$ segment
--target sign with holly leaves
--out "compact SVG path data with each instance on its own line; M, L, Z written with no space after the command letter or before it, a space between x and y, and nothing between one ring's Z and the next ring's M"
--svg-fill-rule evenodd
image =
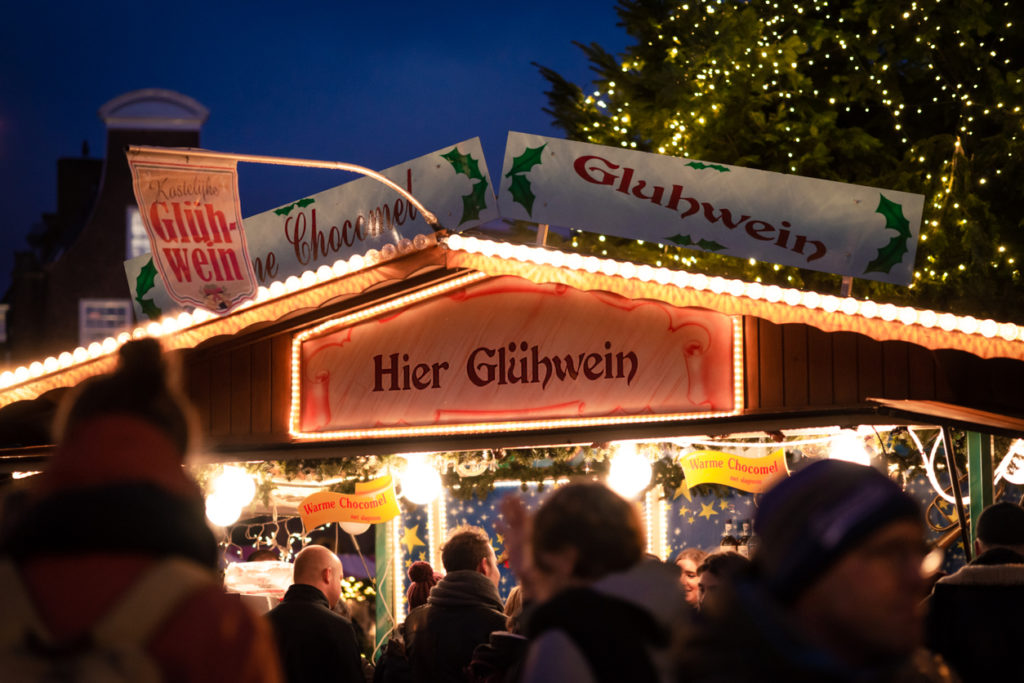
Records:
M245 219L243 225L258 284L265 286L342 259L422 234L431 234L433 229L411 203L390 188L373 178L363 177ZM497 204L479 138L473 138L381 171L383 175L403 187L438 217L443 227L451 231L460 231L481 225L498 217ZM165 283L151 265L152 257L147 254L125 262L126 275L131 289L137 318L141 320L156 319L176 309L168 309Z
M227 313L255 295L257 286L242 225L235 161L198 158L186 149L167 148L159 151L128 151L128 158L135 195L153 252L153 262L171 298L180 305L205 308L216 313Z
M924 202L923 195L692 160L593 144L512 132L508 137L499 191L501 217L573 228L844 275L906 285L911 282Z

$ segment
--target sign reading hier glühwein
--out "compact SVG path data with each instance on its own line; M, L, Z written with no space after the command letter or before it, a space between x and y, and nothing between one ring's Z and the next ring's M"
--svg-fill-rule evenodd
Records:
M299 342L300 363L298 432L335 434L337 438L347 438L346 430L375 430L384 437L389 429L415 427L427 433L483 423L501 423L503 429L560 427L582 419L674 416L733 412L734 406L733 325L730 317L704 309L680 308L659 302L634 300L600 291L585 292L563 285L537 285L508 275L452 290L442 296L385 313L379 318L347 324L344 320Z
M200 307L224 314L255 295L257 287L255 274L250 261L242 224L235 161L190 156L188 149L169 149L165 152L153 153L132 151L128 156L137 203L150 240L156 269L161 274L169 295L180 304Z
M687 247L726 255L905 285L911 283L924 199L922 195L725 165L512 132L508 138L499 193L501 217L583 229L598 233Z

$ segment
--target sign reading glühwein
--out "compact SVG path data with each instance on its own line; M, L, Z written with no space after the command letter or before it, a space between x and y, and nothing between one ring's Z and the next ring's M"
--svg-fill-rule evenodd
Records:
M703 250L720 254L905 285L911 283L924 199L921 195L751 169L513 132L508 137L499 195L501 217L582 229L599 233Z
M171 298L182 306L190 305L219 313L226 313L254 296L257 288L256 277L248 252L239 203L236 165L234 161L190 156L188 149L169 149L160 153L130 152L128 159L132 174L136 200L151 243L154 264Z

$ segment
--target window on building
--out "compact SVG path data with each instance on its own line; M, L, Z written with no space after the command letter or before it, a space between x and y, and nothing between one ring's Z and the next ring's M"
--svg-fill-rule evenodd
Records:
M115 337L121 332L130 329L133 321L132 316L132 305L130 299L80 299L79 304L79 345L86 346L95 341L102 341L108 337Z
M148 253L151 249L149 237L137 206L129 206L126 210L126 260Z

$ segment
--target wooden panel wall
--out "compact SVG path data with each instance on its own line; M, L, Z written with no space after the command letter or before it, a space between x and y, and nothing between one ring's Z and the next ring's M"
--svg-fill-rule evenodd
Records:
M290 335L277 335L241 345L228 344L218 349L193 351L187 362L187 391L198 412L203 432L219 443L261 443L287 440L290 393Z
M858 404L869 398L951 400L954 396L944 372L950 358L919 346L897 341L879 342L851 332L828 333L803 324L776 325L757 318L745 318L744 323L746 409L794 409Z

